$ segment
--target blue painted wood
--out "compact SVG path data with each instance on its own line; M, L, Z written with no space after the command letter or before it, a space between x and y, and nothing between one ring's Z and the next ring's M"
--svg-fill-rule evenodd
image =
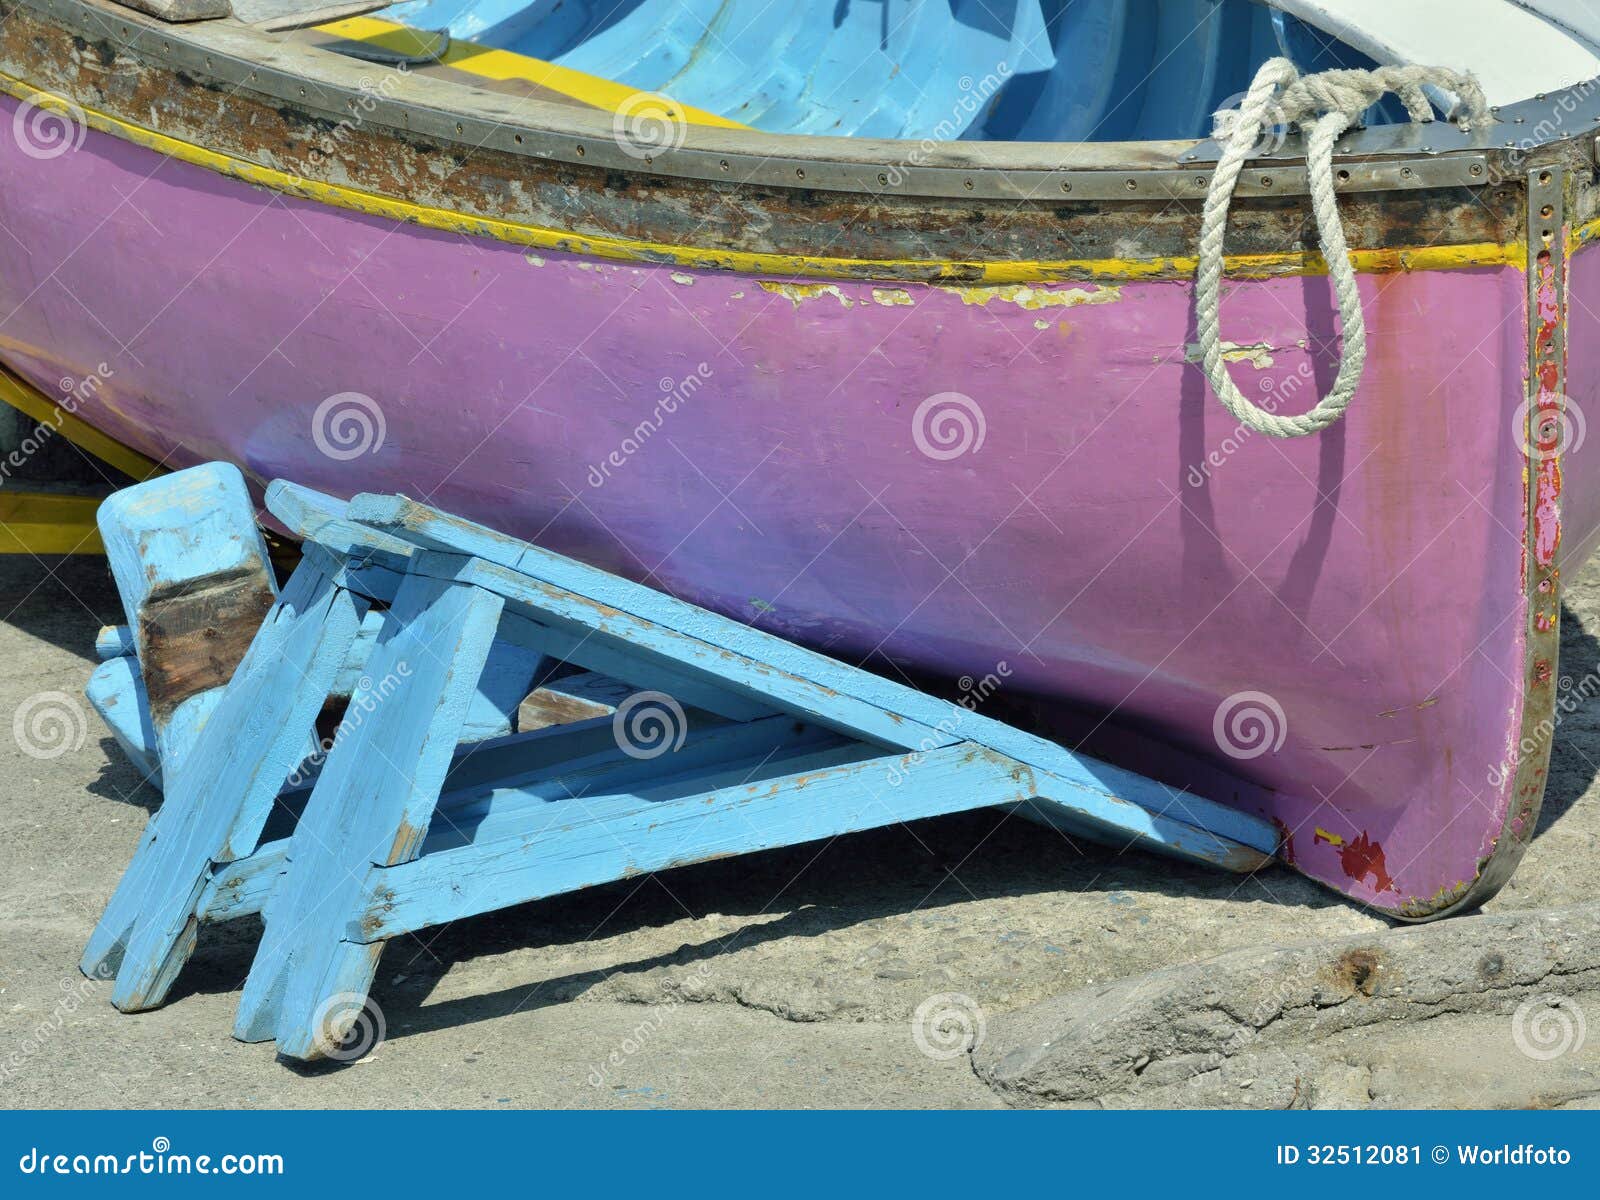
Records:
M618 796L635 803L634 787L696 792L708 790L719 775L746 784L762 771L766 777L802 755L861 758L872 752L827 730L800 725L783 716L755 722L693 727L683 748L662 761L631 758L617 747L608 719L542 730L517 740L525 742L515 755L503 753L493 773L481 776L467 769L479 766L479 754L459 751L420 852L420 856L579 820L591 820L616 808ZM200 904L201 921L223 921L261 910L277 877L286 869L289 839L268 842L247 858L217 868ZM461 775L467 777L465 786L451 786Z
M160 787L160 770L156 752L156 740L137 660L131 657L112 657L98 664L92 673L86 688L86 695L92 706L106 723L120 747L148 782Z
M111 1000L126 1012L159 1005L192 946L198 898L210 877L211 863L233 860L253 851L273 801L304 746L315 717L364 612L365 601L335 587L313 567L301 566L256 636L217 709L184 759L168 772L166 800L149 825L155 839L140 848L113 897L84 958L90 974L121 943L125 944Z
M348 518L441 552L446 557L412 556L411 569L470 581L506 596L543 622L615 640L646 656L659 655L747 694L764 695L791 711L907 749L930 749L959 740L978 741L1058 779L1053 799L1080 808L1087 824L1153 836L1176 820L1172 790L1136 773L1103 763L965 708L890 681L650 589L402 498L360 494L349 503ZM1277 831L1265 820L1191 793L1184 794L1183 814L1217 837L1269 855L1277 848ZM460 555L475 556L461 566Z
M341 1037L354 1013L348 1006L327 1007L332 996L365 998L377 960L377 949L341 940L344 917L363 906L372 865L404 862L415 856L426 834L500 616L502 601L489 593L416 576L406 580L396 596L368 668L374 702L364 720L333 748L290 844L287 871L272 892L264 912L266 932L247 981L234 1030L247 1041L275 1034L282 1054L301 1059L316 1058ZM378 692L389 679L394 688L379 699Z
M246 1040L275 1039L286 1057L313 1059L337 1041L365 998L385 938L455 918L652 870L974 807L1004 806L1067 831L1245 870L1260 865L1277 840L1260 822L1198 796L1182 793L637 585L395 497L360 496L348 504L278 484L268 494L280 521L312 535L300 568L170 780L170 799L151 824L84 962L120 960L114 1003L129 1009L157 1004L190 951L198 924L259 910L267 926L240 1003L235 1034ZM617 678L603 689L615 714L507 737L511 714L549 656ZM263 845L262 827L321 701L343 682L352 685L350 708L292 830L292 806ZM631 743L626 720L633 697L618 681L663 692L684 737L663 754ZM103 663L105 693L128 688L132 658ZM361 632L367 596L390 606Z
M519 706L532 690L541 673L545 655L539 646L497 638L471 701L461 740L465 742L483 741L515 732L515 718ZM356 640L334 683L331 697L347 698L357 691L383 624L383 613L375 610L368 612L358 632Z
M176 597L195 599L212 590L234 590L247 586L266 598L276 595L276 583L243 476L231 463L209 463L149 480L111 495L98 509L97 522L128 621L128 627L97 637L97 651L140 653L141 623L151 605ZM220 686L186 698L170 711L161 705L152 718L157 761L169 770L188 750L220 700Z
M141 610L152 597L196 586L194 582L220 576L271 575L266 546L255 523L253 507L242 474L232 464L213 462L159 477L114 493L101 504L96 519L132 634L137 639Z
M304 541L316 538L321 527L328 522L343 518L346 502L286 480L273 480L268 486L265 495L266 509L293 534Z
M346 937L385 938L468 916L649 871L662 870L718 857L795 844L913 819L1024 801L1031 790L1025 777L1019 781L1009 760L974 744L962 743L933 751L924 759L928 779L919 787L896 792L887 781L904 756L892 755L834 764L823 760L817 768L680 795L669 785L642 788L592 820L578 819L433 854L380 872L380 888L346 932Z
M96 634L95 649L98 658L104 661L136 654L136 648L132 632L128 625L108 625L101 628Z

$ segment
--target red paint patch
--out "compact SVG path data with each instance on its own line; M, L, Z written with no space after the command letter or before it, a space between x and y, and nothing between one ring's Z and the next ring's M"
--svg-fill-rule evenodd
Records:
M1286 864L1293 865L1296 860L1296 855L1294 843L1294 835L1285 822L1278 818L1273 818L1274 823L1277 828L1280 842L1279 849L1279 855Z
M1355 882L1364 882L1370 874L1373 878L1373 889L1378 892L1396 891L1393 881L1388 874L1383 850L1380 844L1370 840L1366 831L1339 850L1341 865L1346 874Z

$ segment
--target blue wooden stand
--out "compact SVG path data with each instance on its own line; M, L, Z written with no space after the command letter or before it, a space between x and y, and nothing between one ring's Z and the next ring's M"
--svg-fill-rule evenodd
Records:
M1267 823L1190 793L1183 793L662 594L399 497L363 495L346 504L279 482L267 491L270 511L307 540L304 558L167 788L160 838L139 848L143 903L121 959L113 1002L130 1009L158 1004L192 946L196 924L260 911L266 928L240 1002L235 1036L276 1042L282 1055L306 1061L331 1053L360 1012L386 939L453 920L654 870L972 808L1002 805L1071 833L1248 872L1269 860L1278 839ZM462 746L473 697L497 643L624 683L614 714ZM344 721L289 835L262 840L266 820L369 610L378 627Z

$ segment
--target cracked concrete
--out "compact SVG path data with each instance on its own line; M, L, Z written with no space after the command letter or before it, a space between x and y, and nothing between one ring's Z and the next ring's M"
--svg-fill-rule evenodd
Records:
M266 1105L839 1106L1155 1105L1586 1104L1599 1092L1592 1045L1547 1061L1526 1057L1511 1040L1511 1016L1535 982L1477 993L1466 969L1497 948L1514 974L1524 960L1498 944L1507 929L1546 930L1547 909L1566 909L1575 930L1600 876L1600 704L1590 702L1566 717L1558 734L1544 818L1522 868L1485 919L1436 926L1453 939L1458 1005L1423 1003L1431 959L1381 920L1279 867L1245 879L1084 845L995 813L968 814L636 879L400 938L386 949L374 994L386 1017L388 1043L357 1067L299 1073L275 1062L270 1047L233 1042L227 1030L260 928L253 919L208 929L167 1007L131 1018L110 1009L107 985L80 979L76 958L158 797L142 785L87 707L77 747L52 759L29 758L0 734L0 773L9 803L0 808L0 1105ZM118 618L116 597L98 559L50 565L3 558L0 562L0 719L43 690L81 698L97 624ZM1405 962L1410 1000L1383 993L1398 967L1368 972L1375 991L1324 1010L1304 1005L1334 945L1357 950L1397 943L1380 961ZM1600 665L1600 569L1570 581L1561 672L1579 679ZM1600 1013L1591 945L1561 961L1590 964L1552 975L1589 1014ZM1084 1023L1090 997L1107 989L1144 996L1111 1025ZM1268 977L1293 984L1272 1021L1252 1022ZM1067 1071L1041 1044L1080 1046L1084 1064ZM1175 1016L1170 1046L1153 1035L1160 1013ZM969 1061L959 1036L969 1029L985 1038ZM1232 1006L1181 1008L1184 994Z

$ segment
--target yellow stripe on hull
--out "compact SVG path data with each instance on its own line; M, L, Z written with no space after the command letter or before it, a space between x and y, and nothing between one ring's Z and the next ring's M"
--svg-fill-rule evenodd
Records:
M102 433L77 416L62 409L46 395L5 368L0 366L0 399L40 423L55 430L61 437L139 482L165 471L165 467Z
M515 221L471 215L380 195L337 184L301 178L181 140L75 104L90 126L177 159L276 191L367 214L553 252L579 254L602 259L761 275L859 280L884 279L973 284L1031 283L1058 280L1131 280L1191 275L1197 268L1195 257L1074 259L1038 261L972 261L851 258L729 250L580 234ZM1524 243L1485 243L1355 250L1350 255L1356 269L1368 274L1510 265L1525 269L1526 251ZM1317 251L1227 256L1227 274L1243 278L1326 274L1326 263ZM69 103L1 72L0 91L40 105ZM1582 231L1570 239L1575 247L1593 235ZM1600 220L1584 229L1600 229Z
M0 487L0 555L30 554L43 555L103 554L104 550L95 520L100 501L98 497L49 494L19 491Z
M626 111L641 92L626 85L538 59L452 37L445 54L436 60L442 65L492 80L527 82L608 112ZM370 17L354 17L317 26L318 32L379 47L401 54L415 55L426 51L419 33L403 25ZM747 125L673 100L673 104L688 124L733 129L749 129Z

